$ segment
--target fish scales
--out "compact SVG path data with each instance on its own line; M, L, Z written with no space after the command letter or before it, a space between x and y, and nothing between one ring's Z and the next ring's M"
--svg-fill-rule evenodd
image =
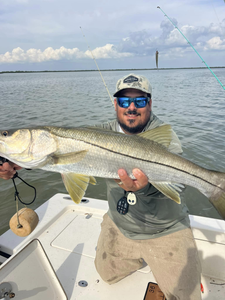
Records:
M85 128L81 129L75 130L64 130L60 129L60 131L56 130L56 135L63 136L63 143L66 143L65 137L72 138L67 144L73 147L71 149L84 150L92 150L89 152L94 152L96 147L96 154L95 158L97 161L100 155L102 160L107 150L109 152L106 159L112 158L115 164L118 160L120 166L122 161L128 161L128 164L122 163L122 165L126 165L126 170L130 164L132 169L140 164L141 159L144 163L156 163L161 166L168 167L168 172L172 168L185 173L196 177L217 185L217 179L213 183L211 179L212 172L197 165L176 154L171 153L163 146L153 141L145 139L136 135L131 137L117 132L109 131L102 132L102 130ZM70 144L73 143L78 143L78 141L83 142L80 147ZM132 159L132 165L129 160L129 159ZM143 171L147 169L143 167ZM52 129L50 129L53 133Z
M212 176L212 172L204 169L195 164L194 164L183 158L171 153L161 146L153 141L147 140L137 136L134 139L124 135L115 133L110 131L109 135L104 132L99 131L97 136L92 137L96 131L85 130L81 133L79 130L77 135L73 130L68 136L74 138L77 144L81 143L80 147L76 146L78 150L90 150L82 162L70 165L70 167L65 166L59 170L66 172L72 172L72 171L93 176L111 178L119 178L117 172L119 168L123 168L127 170L128 174L133 178L132 171L134 167L140 168L148 177L150 181L166 181L171 180L175 182L180 182L184 184L191 185L201 190L203 189L201 185L210 185L213 183L208 180ZM138 147L138 153L129 151L131 148L130 142L134 146ZM112 140L115 135L116 139L112 143ZM62 131L60 135L65 136L65 135ZM165 155L166 151L166 158L162 159ZM71 140L67 141L70 145ZM216 180L213 184L217 185ZM174 176L173 173L173 169L175 169ZM65 139L62 143L66 143ZM170 177L166 175L170 173ZM192 179L194 175L196 178ZM52 170L51 168L46 170ZM191 176L185 176L190 174ZM123 146L124 143L126 147Z

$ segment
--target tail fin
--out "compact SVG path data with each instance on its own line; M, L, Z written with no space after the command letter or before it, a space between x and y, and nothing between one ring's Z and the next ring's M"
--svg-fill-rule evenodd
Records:
M218 197L220 198L215 199L215 197L211 198L209 198L210 201L216 209L220 215L223 219L224 221L225 219L225 192L221 192L223 193Z
M218 173L219 182L220 182L217 186L213 194L209 199L212 204L216 209L223 219L225 220L225 173Z

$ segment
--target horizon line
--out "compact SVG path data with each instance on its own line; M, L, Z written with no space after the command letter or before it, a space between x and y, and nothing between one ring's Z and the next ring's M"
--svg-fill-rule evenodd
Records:
M170 67L168 68L133 68L115 69L102 69L101 71L124 71L141 70L150 70L157 71L164 70L183 69L207 69L207 67ZM44 70L36 71L38 70L30 71L24 71L20 70L12 71L0 71L0 74L9 73L34 73L53 72L90 72L99 71L96 69L89 69L85 70L79 69L81 70ZM225 66L215 66L213 67L209 67L212 68L225 68Z

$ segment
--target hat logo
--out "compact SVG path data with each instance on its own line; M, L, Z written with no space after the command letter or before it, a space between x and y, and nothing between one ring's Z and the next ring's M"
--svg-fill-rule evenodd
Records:
M138 81L138 78L132 75L128 76L128 77L124 79L123 83L132 83Z

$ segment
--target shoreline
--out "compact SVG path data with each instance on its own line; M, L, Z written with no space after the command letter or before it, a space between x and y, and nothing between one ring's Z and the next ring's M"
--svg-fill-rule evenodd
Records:
M105 69L101 70L101 72L110 71L131 71L142 70L140 71L147 70L157 71L164 70L183 70L188 69L186 70L193 69L207 69L207 67L181 67L179 68L147 68L129 69ZM0 71L0 74L8 74L13 73L11 74L20 73L38 73L57 72L95 72L99 70L94 69L91 69L89 70L50 70L32 71L19 71L21 70L13 71ZM225 68L225 66L221 66L223 67L211 67L209 68L214 69Z

